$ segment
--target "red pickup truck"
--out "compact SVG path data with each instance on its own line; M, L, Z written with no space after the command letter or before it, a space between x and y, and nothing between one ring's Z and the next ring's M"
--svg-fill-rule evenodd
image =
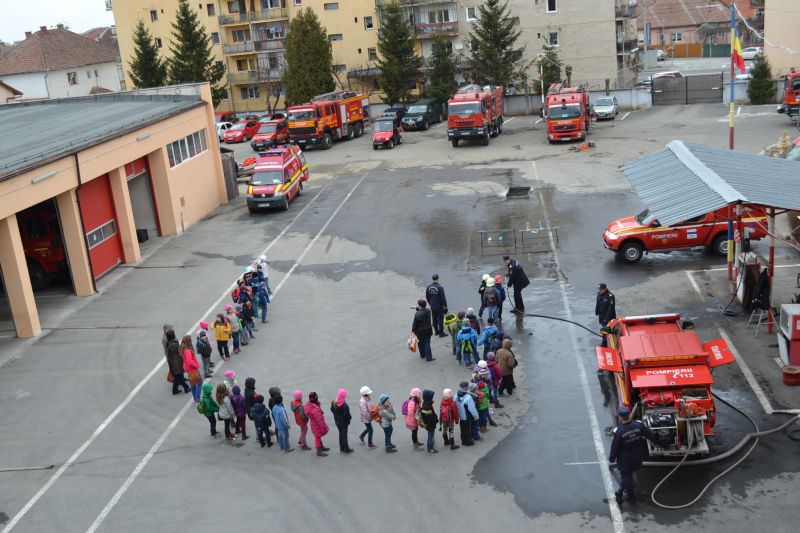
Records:
M646 210L636 216L619 219L609 224L603 234L604 246L615 253L625 263L633 264L640 261L645 252L662 252L688 248L703 247L718 255L725 256L727 252L727 207L702 215L671 226L661 226L655 218ZM744 207L742 219L749 240L757 240L766 236L767 217L762 209Z

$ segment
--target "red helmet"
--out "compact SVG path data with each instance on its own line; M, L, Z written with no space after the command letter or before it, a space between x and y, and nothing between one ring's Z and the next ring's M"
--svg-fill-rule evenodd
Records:
M503 276L501 275L496 275L495 278L495 283L499 285L502 285L503 281Z

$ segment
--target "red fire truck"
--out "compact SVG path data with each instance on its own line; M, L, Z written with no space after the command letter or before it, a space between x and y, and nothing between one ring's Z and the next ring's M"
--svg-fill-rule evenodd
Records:
M778 108L778 113L784 113L791 117L798 116L800 108L800 73L792 71L786 75L784 87L784 98L783 102Z
M457 147L461 139L480 139L484 147L488 145L491 137L495 137L502 133L503 117L503 88L496 86L486 86L468 85L459 89L448 101L448 138L451 142L453 147Z
M712 435L717 412L711 390L713 368L734 362L734 358L724 339L703 343L687 322L682 324L680 314L661 314L613 319L604 330L608 347L596 347L597 364L600 369L613 373L620 405L629 409L632 417L640 419L655 435L654 442L648 442L650 457L681 456L687 453L702 454L710 452L706 437Z
M48 287L53 279L65 274L67 270L66 254L62 244L58 218L54 205L49 201L24 210L17 215L18 222L32 286L34 290L40 290Z
M565 87L560 84L553 84L548 90L545 113L547 128L548 142L552 143L557 141L568 140L584 140L589 132L591 118L589 112L589 96L583 87Z
M304 149L311 146L319 146L324 149L329 149L334 141L359 137L363 134L366 115L365 109L369 106L368 98L360 94L350 91L338 91L315 96L310 103L288 107L289 140Z

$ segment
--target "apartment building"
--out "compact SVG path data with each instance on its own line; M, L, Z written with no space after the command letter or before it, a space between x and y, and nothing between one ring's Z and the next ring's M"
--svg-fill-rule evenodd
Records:
M636 77L630 52L637 47L635 21L637 0L509 0L509 6L512 16L518 21L521 32L519 43L524 47L524 64L535 62L545 43L558 47L559 56L565 67L570 67L570 79L573 84L582 83L594 88L603 88L608 78L611 86L626 86ZM536 79L536 66L530 66L529 76ZM562 76L567 77L563 71Z
M769 0L765 5L764 36L766 41L763 45L766 55L772 66L774 76L779 77L785 75L791 67L800 70L800 32L797 25L800 21L800 3L796 0Z

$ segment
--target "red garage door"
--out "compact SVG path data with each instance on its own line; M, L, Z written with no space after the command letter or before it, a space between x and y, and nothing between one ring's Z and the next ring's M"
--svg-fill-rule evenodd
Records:
M120 238L118 233L116 217L108 176L104 175L82 185L79 190L80 209L85 232L92 270L95 279L101 277L123 261L123 254Z

